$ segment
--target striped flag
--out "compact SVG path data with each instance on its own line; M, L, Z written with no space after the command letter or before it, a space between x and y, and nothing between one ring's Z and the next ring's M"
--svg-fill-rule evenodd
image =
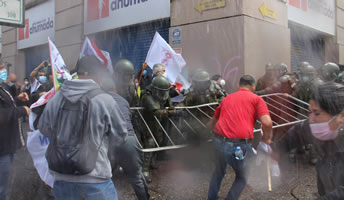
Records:
M97 57L101 63L103 63L106 68L108 69L111 74L113 74L114 71L113 70L112 62L111 60L110 53L99 49L95 42L93 40L91 41L87 36L82 47L80 54L80 58L87 55L93 55Z

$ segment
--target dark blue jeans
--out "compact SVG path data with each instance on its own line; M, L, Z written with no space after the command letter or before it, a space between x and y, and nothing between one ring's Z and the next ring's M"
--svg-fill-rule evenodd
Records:
M7 193L8 186L8 182L10 175L11 164L13 159L13 155L9 154L11 155L6 155L0 156L0 200L5 200Z
M236 174L234 183L233 183L231 188L227 195L226 200L234 200L239 199L242 191L245 187L247 183L248 177L248 168L249 164L252 159L253 155L252 146L251 144L241 144L240 146L245 156L245 160L236 160L234 153L237 145L230 142L225 142L217 138L213 139L215 151L215 161L216 167L211 180L209 188L208 196L208 200L214 200L218 199L218 194L223 178L226 174L227 164L231 166Z
M87 200L116 200L118 199L117 194L117 192L111 179L109 179L109 180L103 183L76 183L60 181L55 181L54 186L54 194L55 200L78 200L82 199Z

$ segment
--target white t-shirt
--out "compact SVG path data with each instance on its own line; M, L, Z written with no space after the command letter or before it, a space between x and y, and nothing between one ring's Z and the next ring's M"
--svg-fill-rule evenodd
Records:
M41 84L36 78L35 80L32 84L30 81L31 90L30 88L30 94L31 94L36 91L38 90L38 89L41 85Z

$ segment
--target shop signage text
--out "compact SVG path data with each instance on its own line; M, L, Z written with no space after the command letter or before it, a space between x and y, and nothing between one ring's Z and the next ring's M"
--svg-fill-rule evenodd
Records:
M18 32L18 37L17 48L20 49L26 48L39 45L44 44L48 42L48 36L53 40L55 34L54 9L55 11L54 4L55 6L54 0L50 0L46 2L30 9L26 11L25 28L19 28L17 32Z
M25 27L19 29L19 40L21 40L28 39L32 34L39 33L39 32L54 28L54 22L52 18L51 20L49 16L47 19L45 19L35 22L32 23L30 28L30 23L29 19L26 19L25 22Z
M319 31L333 35L335 35L335 0L289 0L288 7L288 19L291 21L307 26Z
M143 3L149 1L147 0L113 0L111 4L111 9L112 11L117 10L123 8L129 7L137 4Z
M170 0L86 0L85 5L84 30L85 34L90 34L94 33L126 26L145 22L170 17Z

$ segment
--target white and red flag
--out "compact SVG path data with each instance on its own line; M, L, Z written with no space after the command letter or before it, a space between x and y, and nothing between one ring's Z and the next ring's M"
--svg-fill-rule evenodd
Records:
M181 55L176 53L171 47L161 36L158 32L156 32L149 50L146 59L146 64L152 68L155 64L162 64L165 66L167 77L169 81L171 84L175 84L182 71L183 67L187 64Z
M87 55L93 55L97 57L101 63L103 63L106 68L108 69L111 74L113 74L114 71L113 70L112 62L111 60L110 53L99 49L95 42L93 40L89 40L89 39L87 36L82 47L80 54L80 58Z

